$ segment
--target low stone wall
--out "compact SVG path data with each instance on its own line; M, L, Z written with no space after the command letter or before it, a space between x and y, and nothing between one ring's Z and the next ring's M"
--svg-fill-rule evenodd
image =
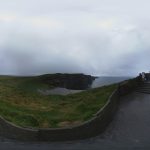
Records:
M107 126L113 118L114 114L115 113L118 106L119 98L121 96L130 92L132 91L130 90L136 87L134 86L139 84L135 84L132 88L131 82L132 81L127 81L120 84L118 89L114 91L112 95L109 98L107 102L103 107L103 108L98 111L93 117L93 118L86 122L77 126L74 126L65 128L61 128L53 129L54 128L46 129L31 129L19 127L7 121L2 118L0 118L0 135L4 136L4 137L16 139L20 140L37 141L59 141L74 140L88 138L99 134L104 131ZM137 79L134 79L134 82L137 82ZM127 88L127 87L131 87L131 88Z
M138 77L128 80L121 82L118 86L118 91L120 96L122 96L132 92L133 91L139 86L140 86L141 82L141 80L139 76Z
M11 123L7 121L1 117L0 118L0 136L3 136L9 138L20 140L26 140L33 141L37 141L38 137L38 130L34 129L28 129L20 127L17 126L12 123Z
M116 90L111 96L105 105L100 111L96 113L92 119L78 126L71 127L69 128L51 129L41 129L39 130L40 140L49 141L47 140L53 141L57 140L61 141L66 140L71 140L82 139L90 137L97 135L102 132L103 132L106 127L108 124L112 119L116 110L118 101L119 99L118 95L118 91Z

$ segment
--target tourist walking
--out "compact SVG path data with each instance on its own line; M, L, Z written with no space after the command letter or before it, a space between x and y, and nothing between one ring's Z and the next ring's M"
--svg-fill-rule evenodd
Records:
M142 81L145 81L145 72L142 72Z

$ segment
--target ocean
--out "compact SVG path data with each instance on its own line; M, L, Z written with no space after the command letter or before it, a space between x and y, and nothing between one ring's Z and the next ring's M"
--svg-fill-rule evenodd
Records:
M134 78L132 77L120 77L122 76L115 77L107 76L109 77L103 76L96 78L93 82L91 86L91 88L95 88L100 87L106 85L113 84L114 83L118 83L122 81L127 80L131 78Z

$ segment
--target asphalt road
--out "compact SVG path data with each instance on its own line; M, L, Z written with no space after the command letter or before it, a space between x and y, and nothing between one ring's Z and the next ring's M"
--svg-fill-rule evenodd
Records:
M39 143L22 142L11 140L9 140L2 137L0 137L0 150L6 149L7 150L106 150L114 150L122 149L125 150L132 149L145 150L150 149L150 94L133 93L121 99L120 105L112 123L110 124L104 133L96 137L89 139L77 141L61 142L55 142L43 143L45 142Z

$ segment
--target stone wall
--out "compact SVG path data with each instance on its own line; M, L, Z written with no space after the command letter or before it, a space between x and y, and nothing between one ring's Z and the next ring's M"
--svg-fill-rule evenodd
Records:
M11 138L19 140L38 141L59 141L74 140L87 138L98 135L98 134L102 133L113 118L114 114L116 111L118 106L119 98L119 97L124 95L130 92L137 86L138 86L138 79L137 78L124 82L122 82L119 86L119 88L115 90L111 96L109 98L107 102L103 107L103 108L98 111L93 117L93 118L86 122L77 126L75 126L64 128L59 128L55 129L51 128L47 129L32 129L22 128L15 125L7 121L2 118L0 118L0 135L9 138ZM132 86L132 83L136 83L134 84Z
M136 89L136 87L140 86L141 82L141 80L139 76L137 77L136 78L121 82L118 86L118 91L120 95L121 96L125 95L129 93L130 93Z

